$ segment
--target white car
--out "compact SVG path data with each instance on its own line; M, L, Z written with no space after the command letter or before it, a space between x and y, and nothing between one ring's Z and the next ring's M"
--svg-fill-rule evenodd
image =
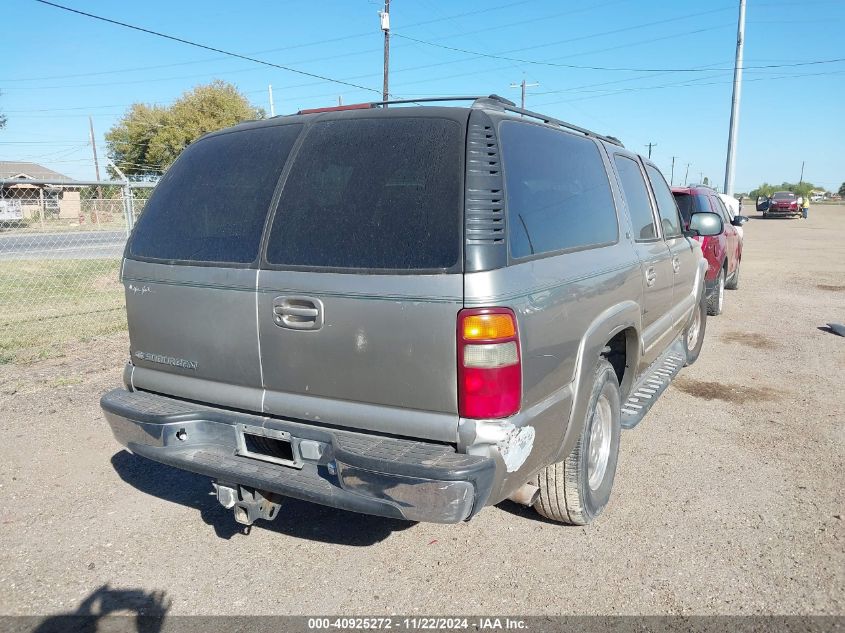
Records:
M728 211L731 221L737 215L741 215L740 210L740 204L738 200L732 196L720 193L719 196L725 205ZM738 235L741 242L744 238L742 226L735 226Z

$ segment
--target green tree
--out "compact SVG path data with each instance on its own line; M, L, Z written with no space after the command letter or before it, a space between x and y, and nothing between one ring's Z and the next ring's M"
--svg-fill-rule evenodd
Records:
M789 191L794 193L798 196L805 196L810 195L811 191L816 188L813 184L808 182L794 183L784 182L778 186L769 184L764 182L758 188L754 189L748 194L750 198L755 199L761 196L769 197L774 193L778 191Z
M775 186L764 182L758 187L750 191L748 195L750 199L756 199L762 196L771 196L775 192L776 188Z
M144 180L158 176L169 167L187 145L207 133L245 121L264 117L264 111L251 105L247 99L231 84L217 80L209 84L198 86L182 95L169 107L156 106L137 103L132 105L120 121L108 131L105 137L108 150L108 156L127 177L134 180ZM109 172L114 177L119 176L110 165Z
M840 187L839 186L838 193L839 195L845 197L845 183L844 181Z

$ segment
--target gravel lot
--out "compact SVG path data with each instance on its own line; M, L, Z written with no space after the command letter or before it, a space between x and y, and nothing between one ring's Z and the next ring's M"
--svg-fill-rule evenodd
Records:
M412 524L352 514L290 500L275 523L258 523L247 536L210 494L209 480L134 457L115 444L97 405L101 393L118 385L128 346L125 333L71 348L64 357L26 366L0 365L0 614L52 614L73 611L106 586L122 607L135 608L164 604L171 614L425 613L430 614L845 614L845 449L845 340L821 329L827 321L845 322L845 207L816 206L809 220L753 220L745 226L745 250L740 290L727 292L725 314L708 320L705 347L698 364L685 370L638 428L624 433L615 490L606 513L589 528L564 527L541 520L534 512L506 502L485 510L469 523L453 526Z

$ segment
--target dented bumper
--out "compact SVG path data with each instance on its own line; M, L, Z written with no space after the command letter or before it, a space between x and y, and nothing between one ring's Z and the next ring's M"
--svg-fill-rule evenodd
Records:
M496 478L497 461L488 456L457 453L453 446L346 431L211 407L155 394L118 389L105 394L100 402L115 438L134 453L164 464L209 476L224 484L239 484L261 490L352 511L414 521L454 523L472 518L487 502ZM281 441L291 452L274 458L256 453L243 438L249 436Z

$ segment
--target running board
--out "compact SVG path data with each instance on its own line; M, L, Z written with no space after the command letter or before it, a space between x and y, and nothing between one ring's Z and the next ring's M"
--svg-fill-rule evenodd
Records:
M678 339L647 369L643 377L632 391L630 396L621 407L621 425L623 429L631 429L639 424L659 397L666 389L674 378L684 366L686 359L685 351L682 342Z

